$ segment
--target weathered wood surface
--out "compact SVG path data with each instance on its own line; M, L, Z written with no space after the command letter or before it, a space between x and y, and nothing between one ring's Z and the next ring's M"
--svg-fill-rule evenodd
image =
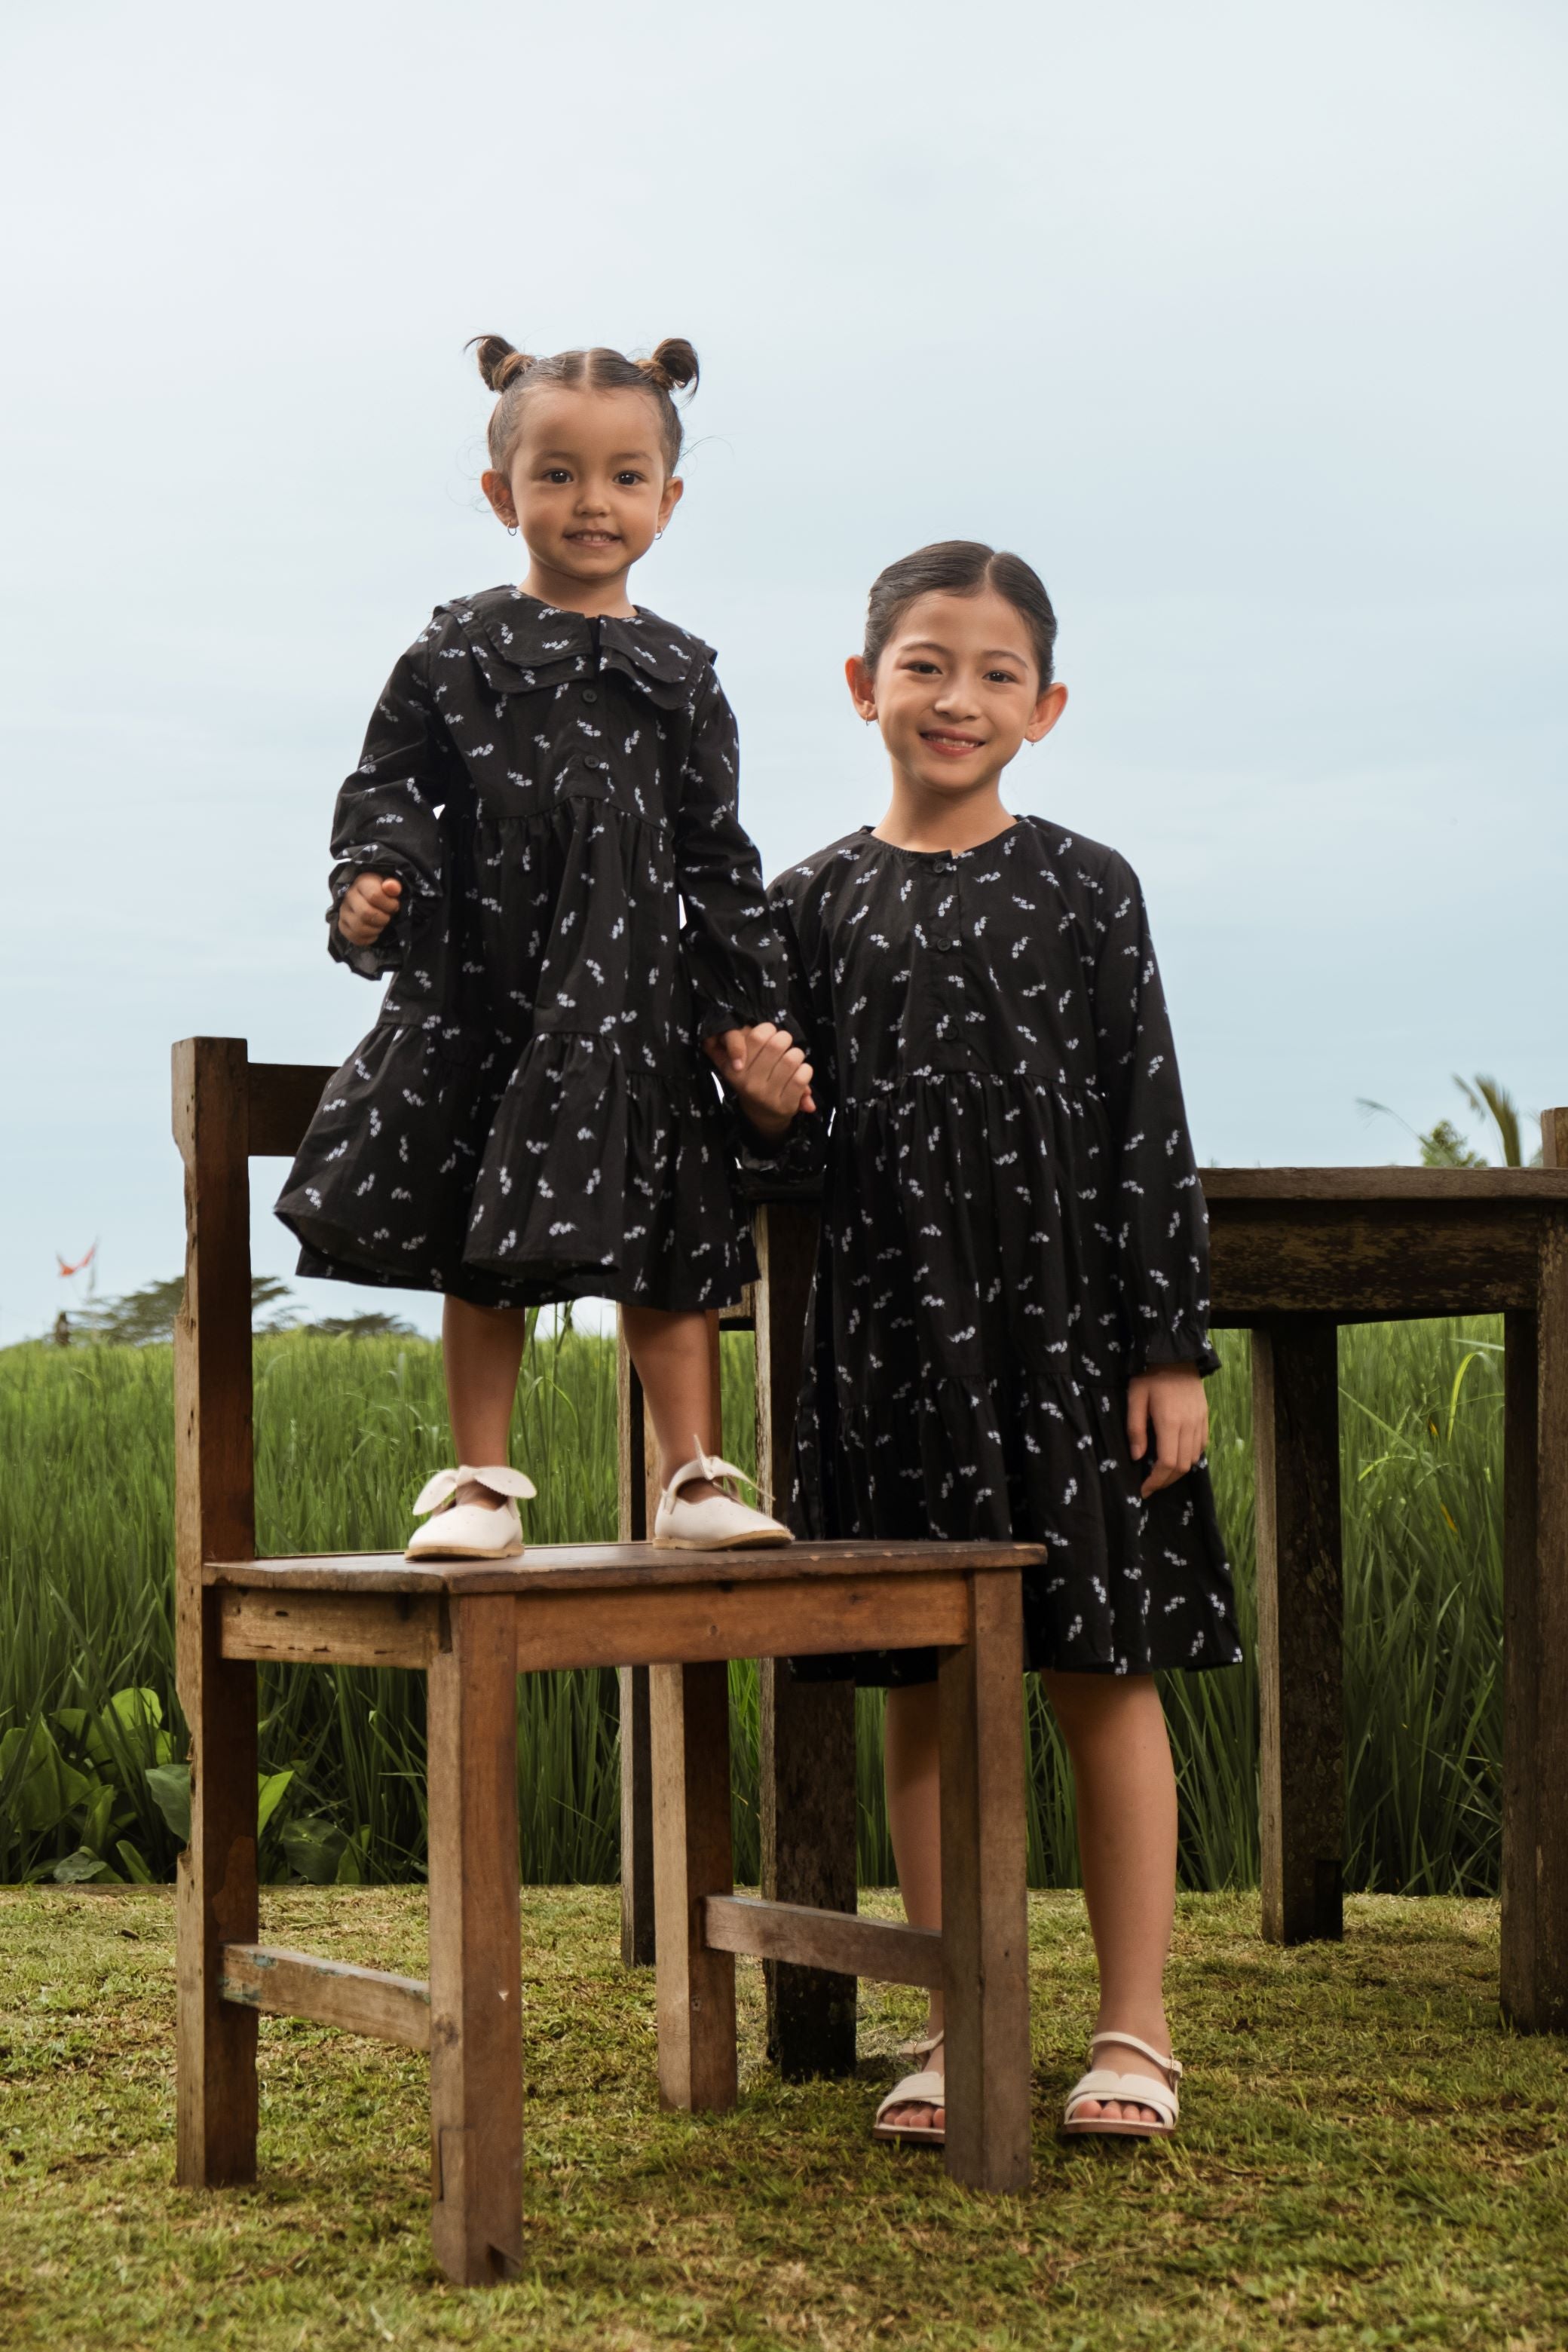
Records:
M281 1948L232 1942L223 1947L220 1979L222 1999L262 2013L296 2017L417 2049L428 2050L430 2040L430 1995L426 1982Z
M964 1646L947 1651L939 1665L943 2010L946 2049L946 2168L950 2177L972 2188L1015 2194L1027 2189L1030 2168L1030 2062L1026 1878L1025 1759L1021 1580L1013 1575L973 1579L971 1637Z
M1211 1313L1215 1328L1254 1325L1281 1313L1316 1313L1343 1322L1496 1310L1528 1305L1532 1297L1538 1231L1549 1203L1526 1192L1521 1171L1506 1171L1510 1185L1521 1187L1514 1200L1488 1194L1469 1202L1317 1200L1210 1203Z
M815 1578L724 1584L667 1585L639 1594L624 1589L533 1593L515 1601L519 1671L618 1664L629 1654L654 1664L942 1643L959 1638L963 1620L963 1547L957 1547L954 1566L921 1576Z
M1015 1542L955 1545L933 1540L894 1542L845 1540L747 1550L697 1552L638 1544L531 1547L521 1559L501 1562L408 1562L397 1552L226 1559L210 1555L203 1573L207 1583L261 1591L435 1593L509 1593L524 1600L572 1591L614 1591L630 1596L667 1585L743 1586L822 1578L924 1577L959 1564L974 1573L1038 1565L1047 1558L1043 1546Z
M216 1551L241 1559L254 1552L251 1329L246 1058L243 1042L188 1039L173 1049L174 1132L184 1160L187 1246L184 1291L174 1334L176 1682L192 1739L192 1823L177 1874L177 2172L183 2185L209 2186L254 2179L258 2109L255 2017L221 2000L218 1987L223 1945L253 1940L258 1933L256 1680L254 1666L223 1659L217 1599L203 1591L203 1561Z
M480 2284L514 2274L521 2263L522 2073L514 1611L504 1596L466 1595L451 1603L449 1645L437 1652L428 1669L428 1837L433 2244L441 2267L458 2284Z
M650 1675L657 1927L656 1990L660 2098L665 2106L679 2109L727 2109L735 2104L738 2087L733 1957L706 1945L703 1934L703 1898L732 1893L728 1664L716 1661L705 1664L656 1664Z
M294 1158L335 1070L330 1066L252 1063L248 1064L248 1097L251 1156Z
M1438 1169L1390 1166L1230 1169L1208 1169L1199 1171L1205 1200L1212 1205L1253 1202L1304 1203L1317 1202L1342 1207L1363 1202L1453 1205L1482 1201L1563 1202L1563 1180L1552 1169Z
M364 1591L227 1589L209 1587L220 1606L222 1653L226 1659L424 1669L443 1635L443 1600L439 1594L407 1594Z
M1543 1794L1538 1767L1541 1706L1540 1562L1538 1541L1538 1314L1521 1310L1509 1315L1505 1322L1503 1550L1503 1762L1500 1994L1503 2013L1521 2031L1534 2030L1539 2011L1538 1878L1540 1808Z
M759 1734L762 1894L771 1902L853 1915L858 1901L855 1685L850 1682L811 1683L795 1679L785 1659L763 1658L761 1664ZM853 1975L832 1972L825 1960L807 1967L770 1954L766 1972L768 2048L785 2079L852 2074L856 2062L856 1989Z
M858 1978L938 1990L943 1982L941 1932L820 1908L742 1897L708 1896L702 1905L703 1934L709 1948L800 1965L804 1975L829 1974L854 1986Z
M1263 1933L1268 1940L1286 1943L1342 1936L1344 1789L1342 1680L1342 1585L1336 1328L1324 1318L1267 1325L1253 1335L1252 1365L1257 1482L1257 1559L1260 1826Z

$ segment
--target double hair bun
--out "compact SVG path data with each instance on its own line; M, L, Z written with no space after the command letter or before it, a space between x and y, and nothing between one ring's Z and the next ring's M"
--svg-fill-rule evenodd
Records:
M697 385L700 367L694 348L683 338L664 339L649 357L628 362L655 390L666 394ZM515 384L526 373L540 363L539 355L520 352L500 335L489 334L475 338L470 347L475 350L481 378L489 389L499 395ZM621 353L605 355L621 360Z

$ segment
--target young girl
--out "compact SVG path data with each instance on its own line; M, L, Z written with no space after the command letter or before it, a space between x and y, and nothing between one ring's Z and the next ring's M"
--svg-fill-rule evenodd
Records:
M629 601L626 577L676 509L682 432L671 393L699 376L691 346L671 340L641 362L601 348L534 360L491 335L478 344L482 378L499 396L489 421L486 498L531 559L524 582L445 603L394 670L334 814L329 950L367 979L392 975L375 1025L329 1085L277 1208L302 1243L301 1273L444 1292L443 1341L458 1469L438 1474L419 1496L409 1557L510 1557L522 1551L517 1497L535 1490L506 1460L526 1307L590 1294L618 1299L660 1449L663 1485L654 1540L694 1548L789 1541L787 1530L739 1498L731 1465L712 1461L708 1311L734 1299L754 1269L748 1235L730 1190L726 1123L701 1045L738 1070L776 993L774 932L753 847L738 821L735 725L703 642Z
M783 877L771 893L794 953L789 1026L812 1039L819 1118L796 1118L786 1033L757 1037L736 1086L758 1139L758 1164L825 1162L823 1234L797 1446L796 1520L815 1536L1031 1539L1049 1548L1049 1563L1024 1580L1026 1662L1040 1671L1074 1762L1084 1885L1102 1987L1089 2067L1066 2105L1068 2132L1148 2135L1174 2129L1178 2097L1161 1990L1173 1911L1177 1798L1154 1669L1227 1665L1239 1658L1231 1586L1205 1470L1206 1222L1139 885L1117 853L1002 804L1004 771L1058 722L1067 690L1053 681L1054 614L1040 581L1017 557L959 541L927 548L884 571L872 590L864 652L847 665L856 710L880 730L891 763L891 799L880 822L833 843ZM885 1764L894 1853L910 1920L940 1927L938 1752L933 1653L796 1664L889 1683ZM944 2122L941 2001L933 2001L923 2066L881 2103L879 2136L941 2140Z

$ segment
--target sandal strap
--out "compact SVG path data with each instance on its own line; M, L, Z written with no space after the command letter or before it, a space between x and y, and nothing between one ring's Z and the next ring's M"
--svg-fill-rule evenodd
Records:
M1173 2088L1147 2074L1121 2073L1107 2068L1095 2068L1082 2075L1066 2101L1066 2117L1070 2120L1076 2108L1088 2098L1151 2107L1167 2122L1174 2124L1180 2109Z
M1180 2081L1184 2072L1182 2065L1173 2056L1164 2055L1147 2042L1133 2034L1113 2031L1101 2031L1091 2036L1089 2046L1091 2061L1098 2048L1103 2043L1112 2043L1133 2049L1164 2071L1172 2082Z
M883 2099L878 2107L876 2120L879 2122L892 2107L917 2105L945 2105L945 2080L943 2075L928 2071L910 2074L901 2079Z
M509 1498L531 1498L537 1491L527 1475L506 1465L474 1467L467 1465L438 1471L425 1484L412 1507L415 1516L426 1516L450 1505L459 1487L466 1483L476 1483L489 1492Z
M924 2056L942 2045L945 2038L944 2033L938 2033L927 2039L908 2041L895 2045L899 2055Z

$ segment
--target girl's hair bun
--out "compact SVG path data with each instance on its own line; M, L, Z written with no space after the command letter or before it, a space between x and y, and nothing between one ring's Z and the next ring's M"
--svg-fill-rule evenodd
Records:
M691 344L683 338L662 340L650 358L635 362L639 370L660 390L666 393L696 386L700 378L698 357Z
M520 352L502 336L490 334L473 338L468 347L475 350L481 378L489 389L499 394L535 363L533 355Z

